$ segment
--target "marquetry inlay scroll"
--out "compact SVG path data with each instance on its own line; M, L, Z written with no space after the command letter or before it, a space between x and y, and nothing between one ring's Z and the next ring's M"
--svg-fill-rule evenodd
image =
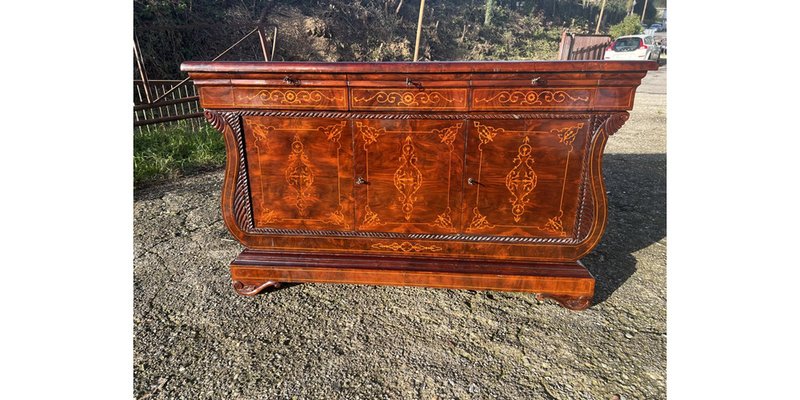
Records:
M584 126L583 122L576 125L563 128L552 129L550 132L555 134L559 137L559 142L564 144L568 146L572 145L578 133Z
M435 129L430 132L436 134L439 138L441 143L446 143L452 152L453 147L453 143L456 138L458 133L462 126L462 122L457 124L443 129Z
M446 104L455 102L452 97L448 97L444 94L436 91L419 92L409 91L379 91L368 97L353 96L352 101L355 103L374 103L398 106L435 106L443 103Z
M294 191L294 203L300 213L301 217L307 215L307 209L316 199L313 192L314 175L310 161L304 150L304 146L298 135L294 135L287 167L284 172L286 181Z
M450 230L455 230L454 224L453 224L451 216L452 211L450 207L448 206L445 211L441 214L439 214L431 225L443 228Z
M482 124L477 121L473 121L474 126L477 128L478 133L478 137L481 142L478 149L482 151L481 146L488 143L493 141L493 140L497 134L501 134L505 132L504 128L497 128L490 126Z
M474 103L490 103L496 101L502 104L527 105L542 105L556 103L562 103L566 101L577 102L583 102L585 103L589 101L589 96L572 96L569 92L561 90L530 90L526 91L522 90L512 90L508 91L504 90L497 93L490 97L479 97L475 99Z
M433 129L430 133L437 135L440 141L448 146L449 154L448 167L448 193L447 206L444 212L438 215L434 221L430 225L446 229L452 231L456 230L451 217L452 211L450 205L450 190L452 171L452 167L454 147L453 143L456 139L463 125L464 124L460 123L441 129Z
M322 221L328 223L335 225L340 226L344 229L349 229L349 225L347 223L344 215L342 210L342 206L338 207L340 208L330 213L327 218Z
M378 226L383 224L380 219L377 213L373 212L370 208L368 204L365 207L365 214L364 219L361 225L363 227L369 227Z
M422 183L422 176L421 172L417 166L417 157L411 135L407 135L401 147L400 165L394 175L394 184L401 195L399 199L402 205L402 210L406 221L409 221L414 208L415 195Z
M548 219L547 223L545 224L543 228L538 228L541 230L557 234L560 236L566 236L566 233L563 228L563 224L561 219L561 215L559 215ZM560 212L563 214L563 211Z
M367 147L372 144L377 142L378 137L386 133L385 128L379 128L377 129L364 124L360 122L356 122L356 127L358 128L364 142L364 149L368 151Z
M413 244L409 242L405 242L399 243L395 242L390 244L382 243L377 243L372 245L373 249L388 250L402 252L406 253L415 252L421 252L425 251L432 252L437 252L442 250L442 248L436 245L426 246L418 244Z
M327 126L319 127L318 130L325 135L326 139L329 141L338 143L341 137L343 130L347 123L346 119L345 121L341 121L341 123Z
M510 172L506 175L505 184L511 194L512 213L515 222L519 222L525 211L525 207L531 203L528 197L535 187L537 183L537 176L533 168L534 160L532 156L532 148L529 142L529 136L524 137L523 144L519 146L517 155L514 159L514 166Z
M473 218L470 223L469 227L466 230L467 232L489 228L493 228L496 226L489 223L484 215L481 214L477 206L473 208Z
M268 143L267 141L270 135L275 129L273 126L268 126L263 124L257 123L253 123L251 126L255 137L257 142L263 142Z
M273 103L297 105L302 104L317 104L321 103L325 100L335 102L343 101L342 97L329 96L318 90L290 90L276 89L274 90L261 90L251 95L242 95L242 98L247 101L251 101L257 99L264 103Z
M272 223L280 220L277 215L277 213L273 210L272 210L265 206L262 206L263 210L259 217L259 222L263 224Z

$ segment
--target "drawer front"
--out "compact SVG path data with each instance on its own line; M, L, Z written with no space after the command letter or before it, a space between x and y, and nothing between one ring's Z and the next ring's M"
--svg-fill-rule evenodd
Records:
M463 214L464 232L470 234L534 237L574 237L583 173L583 161L587 150L589 119L538 119L534 120L491 120L469 121Z
M355 120L353 124L355 139L356 165L356 176L363 178L362 184L356 185L356 229L362 231L409 233L457 233L460 227L460 214L459 207L461 200L465 120Z
M257 87L251 88L235 87L232 94L235 108L281 109L312 109L347 110L346 88L314 87L287 88L285 87Z
M588 110L592 104L595 93L595 88L521 88L477 88L473 89L472 104L472 110L524 110L547 109L573 109Z
M409 110L432 111L436 110L447 111L459 111L467 109L467 88L440 88L436 87L419 89L415 88L355 88L351 89L351 106L353 110Z
M343 119L306 119L247 116L243 119L244 136L247 155L247 171L250 184L254 223L256 228L288 228L318 230L351 230L353 226L352 181L352 139L349 122Z

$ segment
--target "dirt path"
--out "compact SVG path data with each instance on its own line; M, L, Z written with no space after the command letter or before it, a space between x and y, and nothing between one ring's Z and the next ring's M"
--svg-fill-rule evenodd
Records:
M137 192L134 207L134 397L155 399L608 399L617 394L627 399L665 399L666 395L666 67L659 71L649 73L638 92L635 108L628 123L609 140L604 163L609 201L609 225L601 244L583 260L597 279L596 304L584 312L571 312L551 302L539 303L532 294L413 288L304 284L253 298L239 296L231 289L227 265L242 248L232 240L222 222L219 207L222 170L195 176Z

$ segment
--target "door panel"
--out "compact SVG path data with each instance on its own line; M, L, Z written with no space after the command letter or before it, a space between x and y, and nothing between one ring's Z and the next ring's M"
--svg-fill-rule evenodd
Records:
M352 138L348 120L341 119L304 119L246 116L243 121L249 178L255 227L289 228L323 230L351 230L353 226L352 184Z
M535 120L484 120L468 122L467 164L464 178L470 183L465 185L463 215L464 233L532 237L573 237L580 194L583 159L586 149L589 121L570 119L539 119Z
M353 130L355 137L356 175L364 179L364 183L356 186L356 230L413 233L454 233L460 230L460 212L458 208L461 202L464 138L465 121L413 120L353 120Z

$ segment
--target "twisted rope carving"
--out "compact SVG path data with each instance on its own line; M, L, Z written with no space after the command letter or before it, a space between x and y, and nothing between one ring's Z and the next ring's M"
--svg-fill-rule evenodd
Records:
M207 121L217 130L221 133L224 131L224 127L226 123L222 116L218 113L213 111L205 110L204 115Z
M222 113L227 114L231 113L243 116L284 117L309 118L325 118L342 119L346 118L361 119L422 119L445 120L472 119L550 119L554 118L565 119L589 119L592 114L554 113L466 113L452 114L432 113L428 114L420 113L387 113L353 112L317 111L261 111L254 110L250 111L227 111Z
M238 173L236 179L235 191L233 208L235 218L238 226L244 231L251 231L254 227L253 217L248 180L246 158L244 143L243 132L239 116L235 113L222 113L224 118L233 131L236 140L237 150L239 154L239 158Z
M591 137L587 142L583 163L584 174L580 189L581 195L577 217L575 238L582 242L590 233L590 226L595 217L593 204L595 200L593 191L588 190L591 178L588 168L591 161L591 146L597 139L601 135L610 136L620 129L629 118L628 112L621 112L604 115L593 116Z
M249 233L272 234L277 235L343 237L354 237L388 239L425 240L454 240L476 242L524 243L530 243L545 244L549 243L558 244L572 244L579 242L572 238L555 237L553 238L531 237L493 236L482 235L456 234L409 234L386 232L348 231L307 230L291 229L268 228L252 228Z

